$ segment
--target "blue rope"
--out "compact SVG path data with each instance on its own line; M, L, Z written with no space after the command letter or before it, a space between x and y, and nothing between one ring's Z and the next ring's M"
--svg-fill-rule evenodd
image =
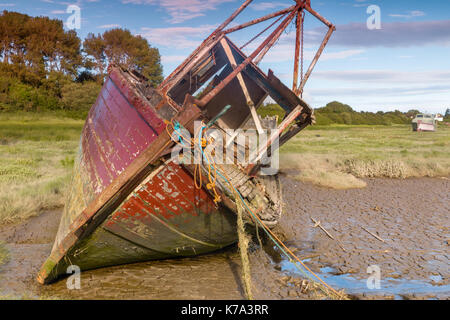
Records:
M290 262L294 264L296 268L300 271L306 276L308 276L303 269L299 266L297 262L293 260L290 256L278 243L266 229L266 228L256 217L253 212L248 206L241 194L234 186L225 176L221 174L220 170L216 169L216 171L222 179L226 181L233 189L239 197L241 201L244 205L247 211L253 216L254 220L258 222L262 227L265 232L276 246L280 249L289 260ZM202 153L202 157L204 158L211 169L215 169L209 162L206 156L202 147L201 140L202 134L204 129L208 127L204 126L200 129L198 143L199 141L199 147Z
M178 137L179 142L183 145L184 145L184 144L181 132L181 127L182 127L180 123L178 121L174 121L174 130L176 133Z

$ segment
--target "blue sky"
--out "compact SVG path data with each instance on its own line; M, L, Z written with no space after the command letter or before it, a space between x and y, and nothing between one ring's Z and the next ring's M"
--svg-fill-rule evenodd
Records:
M312 0L312 7L336 25L337 29L317 66L306 87L304 97L314 108L320 107L333 100L344 102L359 110L370 111L398 109L404 111L414 108L427 112L443 112L450 107L450 0ZM169 74L190 52L241 4L244 0L81 0L70 2L55 0L0 0L0 9L23 12L35 16L43 15L66 20L71 15L65 12L69 4L77 4L81 9L81 29L76 31L83 39L89 32L101 33L110 28L122 27L147 38L151 45L160 49L165 75ZM291 25L271 53L263 61L260 66L266 73L269 67L288 85L292 84L294 29ZM305 56L307 65L327 29L308 13L305 23ZM280 0L274 1L254 0L252 5L233 23L243 22L292 5L293 0ZM366 23L369 16L366 11L369 5L378 5L381 10L381 30L367 30ZM239 44L252 37L267 24L232 35L232 40Z

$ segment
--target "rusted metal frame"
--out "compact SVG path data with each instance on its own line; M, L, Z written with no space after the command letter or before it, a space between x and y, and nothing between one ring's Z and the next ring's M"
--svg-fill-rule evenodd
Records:
M265 21L285 14L291 12L297 7L294 5L290 7L273 13L253 20L243 24L224 30L223 33L227 34L235 32L243 29L248 27Z
M53 269L63 258L68 251L81 239L87 236L98 227L117 206L127 197L129 193L138 186L149 172L153 169L151 164L160 157L160 155L172 141L167 132L163 131L153 143L143 152L127 167L123 173L116 178L101 192L75 220L69 228L70 231L56 248L52 252L50 256L44 264L38 276L38 281L43 284L47 283ZM179 113L175 120L186 127L201 115L201 111L193 105Z
M280 136L278 147L279 148L285 144L288 141L309 125L311 124L310 121L305 121L305 122L292 126L287 132Z
M238 73L237 78L246 99L247 106L249 107L252 116L259 134L263 134L263 131L255 106L254 102L253 102L247 87L243 78L242 73ZM221 42L220 42L231 65L234 70L237 66L236 61L226 39L222 38Z
M209 50L223 37L223 34L213 34L205 40L203 42L200 46L191 53L189 57L184 60L183 63L174 70L158 87L159 90L164 93L167 93L169 86L173 83L177 83L188 71L200 60L204 57Z
M170 81L168 81L166 86L164 87L163 92L167 94L174 85L175 85L189 73L191 69L204 59L209 53L224 36L223 34L219 34L214 40L210 42L199 51L194 58L190 60L184 68L178 72L178 74L173 77Z
M205 54L199 54L206 45L216 37L217 34L221 33L221 31L239 15L253 0L247 0L226 20L214 31L212 33L209 37L205 39L201 45L195 50L191 54L188 58L185 59L181 65L177 68L162 82L158 88L166 94L167 85L171 83L171 79L187 66L193 59L198 60L199 59L194 59L196 55L200 55L201 58Z
M298 88L294 92L298 95L302 94L305 85L311 74L321 55L331 36L335 29L335 27L331 26L328 31L322 43L317 52L308 69Z
M169 95L167 95L164 97L168 100L166 100L168 104L174 108L176 108L177 111L181 111L182 110L182 106L181 108L178 103L173 100Z
M282 121L282 122L272 134L264 146L260 148L259 149L256 154L252 159L253 163L257 163L261 159L265 152L282 133L285 129L287 129L292 122L301 114L303 110L303 106L299 105Z
M330 28L335 28L333 24L323 17L317 12L314 10L308 5L307 4L304 8L319 20L329 27Z
M262 89L268 93L271 98L275 100L275 102L279 104L282 108L288 112L289 112L294 108L284 102L283 101L283 97L281 93L277 90L272 87L266 76L261 75L258 71L257 73L254 68L248 68L243 71L248 77L249 77Z
M282 15L268 26L260 32L247 42L239 48L242 50L251 43L258 38L268 30L271 28L282 19L284 18L286 14L284 15Z
M236 130L232 135L228 135L227 132L222 129L223 133L228 136L227 141L229 143L226 143L225 148L228 148L232 143L237 144L235 140L238 134L240 134L239 130ZM256 106L256 109L258 109L266 99L268 95L267 92L258 103ZM246 124L250 118L251 117L250 113L245 119L242 124Z
M285 93L282 92L275 88L271 82L276 78L273 73L273 71L269 69L268 76L257 66L253 63L250 63L250 66L244 69L243 72L259 86L263 90L269 94L287 113L291 112L297 104L297 102L293 103L289 103L286 99ZM232 49L239 55L235 56L237 63L241 63L246 60L246 55L232 42L228 42ZM299 98L287 87L284 88L291 93L297 99ZM303 107L310 108L305 103ZM277 79L280 83L279 79Z
M280 37L282 33L288 26L294 18L297 11L300 7L298 6L295 8L298 9L291 12L291 13L282 24L283 28L279 29L276 35L277 36L272 37L270 40L264 47L254 61L254 62L257 66L267 53L278 40Z
M302 27L302 10L304 9L300 9L297 14L296 25L297 23L296 34L296 42L294 58L294 62L293 83L293 91L297 89L298 83L298 78L300 54L300 47Z
M204 106L210 102L214 96L218 94L222 90L241 72L245 69L266 46L274 39L276 40L280 36L283 31L293 19L295 15L295 11L292 11L289 15L272 33L258 48L231 73L213 90L202 98L200 102L200 106Z

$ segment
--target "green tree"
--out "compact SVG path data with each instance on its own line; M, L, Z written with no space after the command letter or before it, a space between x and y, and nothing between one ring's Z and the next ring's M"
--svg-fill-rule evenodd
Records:
M79 83L75 82L67 83L63 86L61 91L62 97L62 106L64 110L73 111L78 113L82 115L86 115L92 106L95 102L101 89L101 85L95 82L89 81L83 83Z
M31 17L27 15L15 12L3 11L0 15L0 52L3 62L15 66L10 70L15 70L17 76L24 73L24 68L42 79L50 72L60 72L71 76L75 78L82 63L81 48L81 42L74 30L65 31L62 20L52 19L45 17Z
M341 103L341 102L334 101L329 103L324 107L320 108L319 107L316 111L320 113L337 113L350 112L354 112L354 111L349 105Z
M5 11L4 10L0 16L0 42L1 46L0 53L1 53L3 62L8 63L16 62L17 63L23 62L23 59L25 52L26 25L30 17L21 13Z
M83 49L85 53L85 66L89 69L93 69L99 75L102 77L106 72L106 68L107 64L105 52L105 42L100 34L96 35L90 32L83 43Z
M405 117L406 116L410 118L414 118L417 114L421 113L420 111L415 109L412 109L408 111L405 113Z

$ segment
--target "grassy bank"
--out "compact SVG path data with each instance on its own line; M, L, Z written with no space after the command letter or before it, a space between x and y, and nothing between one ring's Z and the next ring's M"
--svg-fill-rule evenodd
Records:
M329 187L340 188L364 187L366 183L359 178L368 177L388 177L399 178L429 176L448 176L450 172L450 127L440 127L437 133L414 133L407 125L391 126L356 126L336 125L334 126L315 126L309 128L281 148L281 169L299 169L298 179ZM10 114L0 113L0 224L20 221L43 211L63 206L82 127L84 121L34 113Z
M300 174L297 178L304 181L309 181L319 185L336 188L365 187L365 182L358 178L373 177L384 177L395 178L448 176L450 172L450 127L440 126L438 132L412 132L410 125L380 126L355 126L336 125L332 126L312 126L293 139L281 149L280 161L282 170L291 168L300 169Z
M28 114L13 115L9 114L0 114L0 223L8 223L24 219L37 214L42 211L62 206L64 202L64 194L70 179L74 156L75 156L82 127L84 121L61 118L56 118L48 115Z

